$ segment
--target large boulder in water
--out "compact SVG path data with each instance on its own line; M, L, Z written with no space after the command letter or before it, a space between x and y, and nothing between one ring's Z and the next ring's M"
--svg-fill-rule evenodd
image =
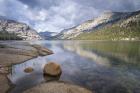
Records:
M91 91L82 87L75 85L67 83L61 82L47 82L49 83L44 83L36 86L23 92L24 93L95 93Z
M60 65L53 62L50 62L44 66L44 71L43 69L44 75L54 76L58 76L61 75L62 70L61 69Z

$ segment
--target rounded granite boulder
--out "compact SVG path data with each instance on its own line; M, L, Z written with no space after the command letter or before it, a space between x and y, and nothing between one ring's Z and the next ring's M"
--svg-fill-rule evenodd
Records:
M61 69L60 65L56 63L52 62L47 63L44 67L44 71L43 69L44 75L54 76L57 76L61 75L62 70Z
M41 84L34 87L23 92L24 93L95 93L85 88L75 85L67 83L62 82L58 82L54 81L56 82L50 82Z

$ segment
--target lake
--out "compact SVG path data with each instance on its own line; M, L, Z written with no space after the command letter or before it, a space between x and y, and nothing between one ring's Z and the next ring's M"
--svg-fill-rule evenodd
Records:
M69 82L73 84L79 85L85 87L94 91L97 93L140 93L140 42L138 41L38 41L34 42L29 42L33 44L38 44L46 47L50 49L55 53L53 54L48 56L42 57L38 57L20 64L14 65L12 67L12 72L8 76L12 82L13 84L17 85L14 89L10 90L10 92L8 93L20 93L25 90L31 87L43 82L47 82L45 77L44 79L43 74L43 70L42 72L44 65L48 62L55 62L61 65L62 70L62 74L59 79L61 81ZM26 73L25 74L24 69L28 67L33 67L34 71L31 73Z

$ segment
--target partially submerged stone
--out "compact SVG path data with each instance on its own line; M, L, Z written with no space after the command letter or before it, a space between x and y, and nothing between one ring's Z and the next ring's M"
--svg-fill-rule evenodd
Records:
M34 69L31 67L27 67L29 68L25 68L24 71L24 72L29 73L33 72Z
M60 75L62 71L60 65L53 62L50 62L44 66L44 71L43 69L44 75L56 76L59 76Z
M23 92L24 93L95 93L85 88L75 85L67 83L61 82L47 82L49 83L44 83L36 86Z
M53 54L53 51L50 50L46 48L36 44L32 45L32 47L36 48L38 51L39 55L44 56Z

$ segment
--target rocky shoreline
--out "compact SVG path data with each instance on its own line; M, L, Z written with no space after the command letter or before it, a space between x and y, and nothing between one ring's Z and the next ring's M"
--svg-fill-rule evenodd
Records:
M14 86L7 77L8 74L10 73L12 65L19 64L26 61L34 58L40 56L45 56L53 54L53 51L50 50L46 48L39 45L33 44L33 45L26 42L8 41L0 41L0 93L8 93ZM91 91L85 88L65 82L58 81L61 73L61 69L60 65L52 62L51 62L47 64L46 65L44 68L44 73L46 81L50 81L52 82L45 83L45 82L43 83L28 89L23 92L26 93L39 93L39 91L42 93L46 93L47 90L47 93L83 93L92 93ZM26 73L30 73L31 72L34 70L32 67L29 67L24 70Z
M32 45L26 42L22 42L8 41L0 41L0 89L1 93L7 93L10 88L11 88L11 84L8 79L7 76L8 72L9 74L11 70L11 66L15 64L21 63L33 58L34 58L38 56L44 56L49 55L54 53L50 50L44 47L37 45Z

